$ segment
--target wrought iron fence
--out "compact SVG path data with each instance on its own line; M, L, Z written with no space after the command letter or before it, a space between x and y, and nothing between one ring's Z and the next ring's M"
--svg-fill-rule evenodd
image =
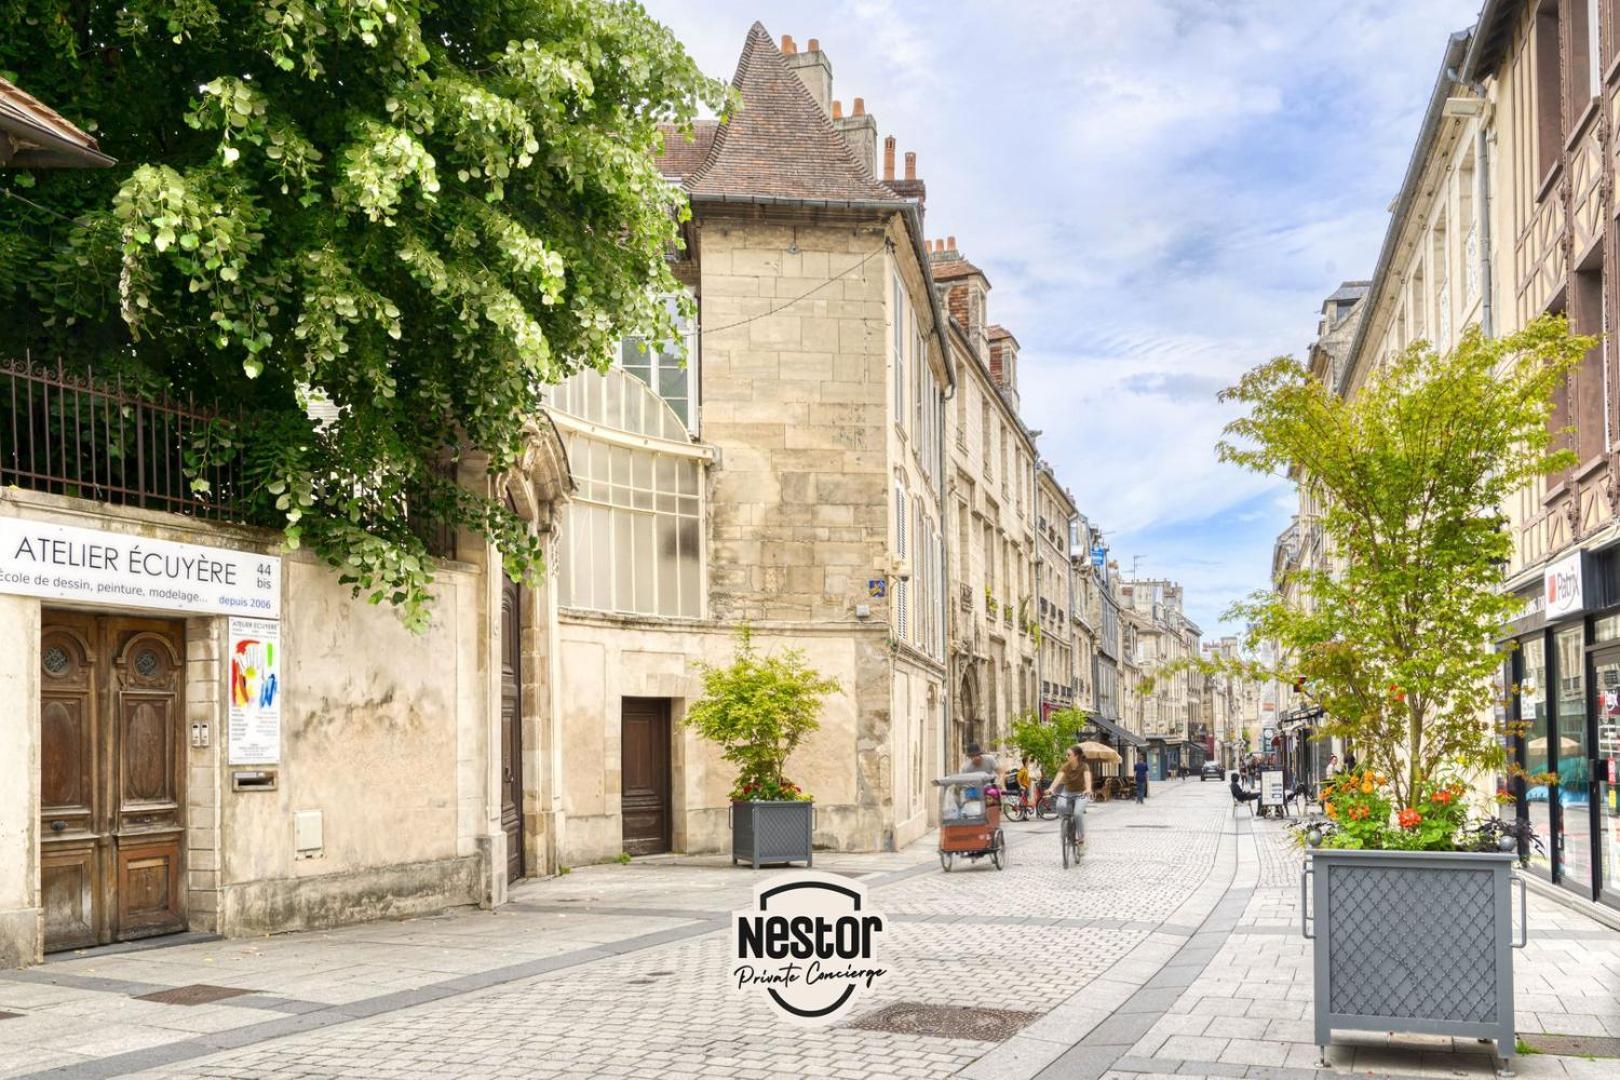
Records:
M254 519L248 514L240 453L225 452L220 441L228 425L240 426L241 416L170 397L137 392L118 377L108 380L56 367L0 359L0 488L9 486L127 506L172 512L206 519L245 522L276 528L280 521ZM449 521L415 511L408 500L397 511L434 556L456 558L456 531ZM436 470L442 478L456 475L452 462Z
M108 382L67 370L60 362L53 368L20 360L0 363L0 485L214 519L241 520L242 480L238 455L217 453L226 415L188 401L183 403L165 395L151 396L137 392L118 377Z

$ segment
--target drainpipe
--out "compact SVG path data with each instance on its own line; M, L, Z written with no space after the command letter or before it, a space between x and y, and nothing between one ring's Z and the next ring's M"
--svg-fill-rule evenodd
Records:
M939 413L937 427L938 433L936 487L940 512L941 551L939 572L941 581L938 600L941 653L940 659L945 673L941 690L940 776L954 771L949 753L952 724L951 706L954 684L949 637L950 618L954 608L949 599L951 530L947 515L947 499L949 495L947 484L948 440L946 403L954 398L957 386L953 380L948 383L946 394L936 400ZM942 333L939 338L943 346L947 339ZM947 356L946 367L950 366Z

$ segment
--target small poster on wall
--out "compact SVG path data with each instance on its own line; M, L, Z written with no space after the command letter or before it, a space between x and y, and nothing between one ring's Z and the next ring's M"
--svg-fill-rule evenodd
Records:
M228 763L232 765L263 765L277 763L280 757L282 704L280 626L277 620L232 617L229 626L229 662Z

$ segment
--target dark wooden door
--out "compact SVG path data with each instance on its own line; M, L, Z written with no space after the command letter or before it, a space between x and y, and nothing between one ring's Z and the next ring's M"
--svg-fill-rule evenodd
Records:
M521 678L522 674L522 586L503 579L501 652L502 660L501 691L501 762L502 824L506 837L508 882L525 876L523 813Z
M625 697L622 702L622 790L621 805L623 849L633 855L656 854L670 850L671 805L670 752L670 716L668 699Z
M187 914L182 873L185 747L181 734L184 642L182 628L174 622L46 612L41 635L41 796L42 896L47 950L55 951L184 930Z

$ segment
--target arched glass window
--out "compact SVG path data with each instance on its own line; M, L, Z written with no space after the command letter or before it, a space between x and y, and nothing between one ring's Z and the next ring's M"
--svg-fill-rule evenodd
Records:
M588 369L567 378L548 394L564 439L577 491L565 514L558 571L559 601L563 606L637 614L700 617L702 613L701 453L694 452L680 417L639 379L615 367L604 373ZM617 440L614 432L640 438Z

